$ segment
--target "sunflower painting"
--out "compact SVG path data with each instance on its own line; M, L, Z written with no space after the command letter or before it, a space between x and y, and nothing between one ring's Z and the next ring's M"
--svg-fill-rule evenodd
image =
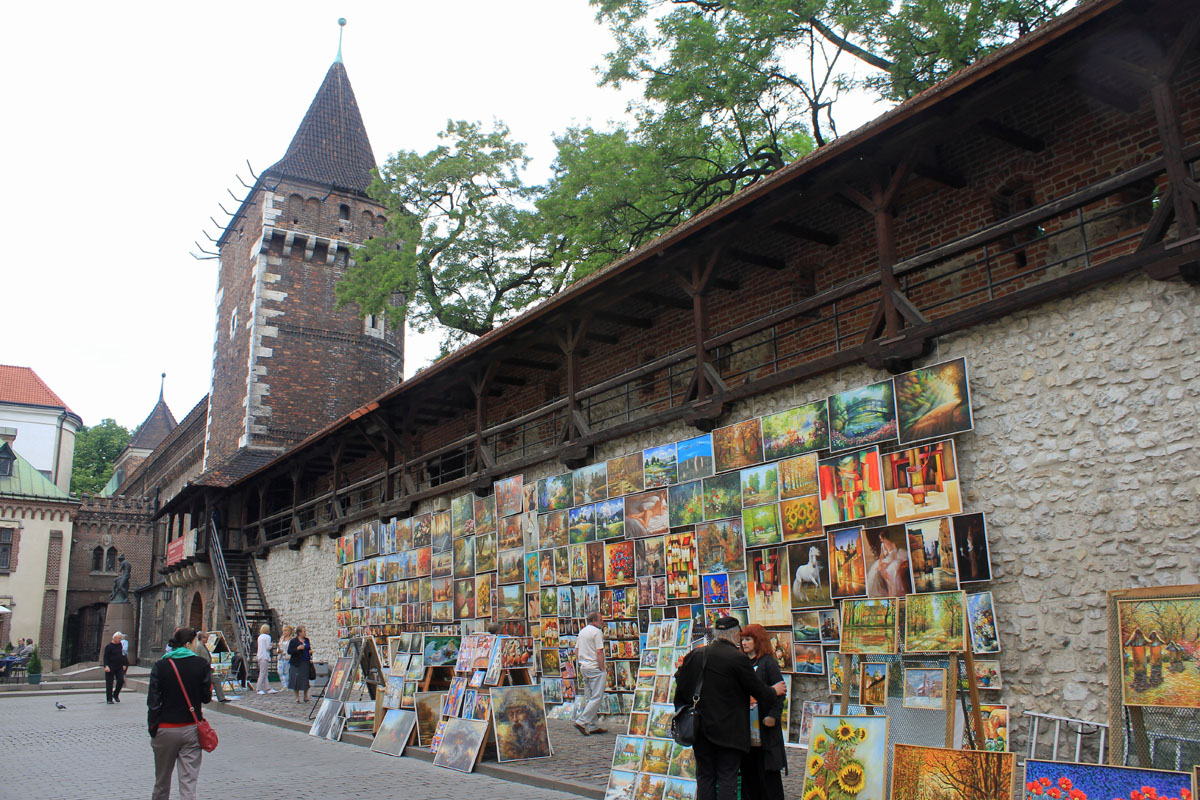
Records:
M814 717L801 797L808 800L885 800L885 790L887 763L887 717L882 715L866 716L818 716Z

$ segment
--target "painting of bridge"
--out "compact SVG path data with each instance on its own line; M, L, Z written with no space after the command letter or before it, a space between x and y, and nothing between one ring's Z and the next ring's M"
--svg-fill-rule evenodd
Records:
M893 386L890 380L833 395L828 400L830 449L836 451L857 448L897 439L897 428Z

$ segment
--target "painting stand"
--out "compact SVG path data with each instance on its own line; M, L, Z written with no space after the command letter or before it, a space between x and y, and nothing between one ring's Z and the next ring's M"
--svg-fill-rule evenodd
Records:
M971 749L982 750L982 742L977 739L982 739L984 730L982 722L979 693L974 657L972 649L969 645L963 653L968 687L968 694L971 706L969 725L964 732L964 736L970 744ZM957 660L956 654L951 654L951 660L954 670L956 693L958 695ZM953 711L952 706L948 715L951 719L947 726L952 728Z

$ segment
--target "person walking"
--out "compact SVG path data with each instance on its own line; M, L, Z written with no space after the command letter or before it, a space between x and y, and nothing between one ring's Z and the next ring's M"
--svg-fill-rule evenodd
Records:
M742 758L750 749L750 702L752 698L765 707L774 702L775 692L757 677L750 662L739 648L739 623L736 618L722 617L715 622L714 641L688 653L675 675L677 687L673 703L677 710L690 705L698 685L700 689L697 705L700 715L700 723L693 748L697 767L697 800L737 800L737 776Z
M147 693L148 727L155 764L155 782L151 800L169 800L172 775L177 767L179 792L181 800L195 800L202 755L196 721L203 719L202 704L210 702L212 697L211 666L193 650L197 632L188 626L175 629L169 643L171 650L151 668Z
M122 646L122 635L118 632L113 635L111 642L105 646L102 656L102 661L104 668L106 699L108 704L120 703L119 696L125 681L125 677L128 667L128 661Z
M209 669L210 673L210 681L219 702L223 703L228 702L224 692L222 681L212 679L211 654L206 643L208 634L204 631L197 631L193 642L188 646L197 656L201 658ZM168 654L170 651L170 646L169 644Z
M740 629L740 646L753 665L756 676L773 690L773 702L769 704L757 703L750 713L758 715L760 743L752 746L741 762L742 791L743 797L767 800L785 800L781 770L787 771L787 763L781 723L783 711L783 694L787 688L771 645L768 633L761 625L752 624Z
M310 670L312 666L312 657L311 644L306 635L306 627L298 626L295 632L295 637L288 643L288 653L290 657L290 667L288 688L292 689L295 693L297 703L308 701L308 694L310 682ZM303 701L300 697L303 692Z
M277 693L269 687L269 671L271 656L272 642L269 625L263 624L260 628L260 633L257 640L257 649L256 658L258 665L258 676L255 687L257 694Z
M580 691L585 701L574 723L582 735L604 734L608 731L596 723L606 681L602 615L598 612L593 612L587 616L587 624L577 637L576 652L580 683Z
M290 656L287 652L287 648L293 635L294 629L289 624L282 627L282 633L279 641L277 644L278 655L277 664L277 670L282 688L287 688L289 685L289 678Z

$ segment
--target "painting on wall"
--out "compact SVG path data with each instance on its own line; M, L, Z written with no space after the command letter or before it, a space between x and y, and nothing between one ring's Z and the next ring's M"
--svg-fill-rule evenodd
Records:
M878 447L838 455L817 461L822 523L828 527L848 522L884 515L880 457Z
M785 500L779 504L782 539L787 542L821 536L824 532L821 524L819 495L813 495Z
M897 743L894 747L892 774L892 800L924 800L932 796L945 800L1012 800L1015 767L1015 754L921 746Z
M413 711L389 709L386 713L375 736L371 746L371 750L394 756L400 756L408 742L417 722L417 714Z
M747 547L756 547L782 543L782 531L779 520L778 511L778 504L771 504L745 509L741 512L742 516L742 528L745 541Z
M1080 796L1070 792L1077 792L1088 798L1097 798L1126 800L1137 795L1143 798L1184 798L1189 792L1189 773L1129 767L1028 759L1025 763L1024 781L1020 800L1045 800L1050 789L1059 790L1063 798Z
M876 654L893 654L897 651L898 635L897 602L891 598L867 599L859 598L842 600L841 639L840 650L845 653Z
M738 472L731 472L703 479L704 517L707 521L741 516L741 499L740 476Z
M650 489L666 487L677 482L677 449L675 443L643 450L643 473L645 488Z
M683 483L670 486L668 492L669 516L669 524L671 528L693 525L703 520L702 482L697 480L687 483Z
M640 576L646 576L665 575L665 561L664 540L662 536L634 540L635 566L635 573Z
M966 595L968 624L971 640L973 654L994 654L1000 652L999 636L996 623L993 599L991 591Z
M816 453L810 453L781 461L777 464L781 499L787 499L819 494L818 468L818 458Z
M572 473L573 505L585 505L608 498L606 461L576 469Z
M947 670L938 668L906 668L904 671L903 706L907 708L937 710L944 710L946 706Z
M711 573L702 575L703 599L705 605L730 605L728 575L724 573Z
M1117 604L1117 621L1122 649L1122 692L1124 705L1200 708L1200 681L1196 667L1196 654L1200 652L1200 597L1179 597L1165 599L1119 600Z
M902 597L912 592L912 582L907 532L903 525L878 528L868 528L863 531L863 552L866 568L866 593L868 597Z
M740 470L740 476L742 499L742 507L747 508L777 502L779 498L777 465L773 463Z
M787 549L791 586L791 604L794 609L807 609L829 607L832 603L832 599L828 566L828 548L827 541L821 538L788 545Z
M475 570L475 541L473 537L453 540L453 575L457 578L473 577Z
M503 762L548 757L553 755L548 733L545 707L540 686L520 686L497 687L490 690L496 741L498 761Z
M524 509L523 475L518 474L494 483L494 495L496 499L496 511L500 517L506 517L522 513Z
M642 453L638 451L618 458L610 459L606 462L607 486L607 494L609 498L614 498L643 491L644 487L642 460Z
M729 593L730 605L736 608L746 608L749 604L749 588L747 574L745 570L740 570L728 573Z
M540 479L537 484L537 501L539 513L546 513L554 511L564 510L570 507L573 499L572 474L567 473Z
M830 396L828 400L828 412L830 432L830 449L834 452L865 447L877 443L895 440L897 436L897 427L892 380L887 380L864 387L853 389Z
M624 537L624 498L615 498L601 502L595 503L595 521L596 539L600 541Z
M718 473L755 465L763 462L763 448L761 427L759 418L754 418L737 424L714 430L712 434L715 468Z
M700 595L698 557L695 531L685 531L667 535L664 540L666 564L667 599L698 599Z
M749 555L749 605L748 616L750 621L767 627L778 626L789 626L791 622L791 602L787 574L786 548L779 547L756 550Z
M829 448L827 400L820 400L762 418L762 430L765 460L772 461Z
M818 715L813 718L802 796L806 798L853 798L857 800L886 800L887 746L887 717L882 715L868 716L834 716Z
M670 529L667 494L667 489L658 489L624 497L625 508L624 512L626 537L635 539L645 537L665 534Z
M736 519L699 523L696 528L700 558L700 568L702 572L727 572L745 569L744 548L740 521ZM638 574L652 574L640 572Z
M595 514L595 505L588 505L572 507L568 512L568 542L573 545L594 541L596 537Z
M973 426L966 361L963 357L939 364L916 369L893 378L897 416L899 441L903 444L924 440L944 437L971 430Z
M524 550L520 547L511 549L499 551L497 562L497 584L523 583L525 579L524 566Z
M843 655L834 651L825 651L826 662L827 687L830 694L838 698L842 696L845 678L844 669L844 662L848 662L850 679L849 692L849 697L856 700L859 696L860 688L860 672L858 668L861 658L857 655Z
M860 666L860 704L864 706L886 707L887 703L889 672L889 665L885 663L863 662Z
M623 541L621 542L612 542L604 544L604 584L610 587L635 585L635 572L634 541Z
M883 457L883 473L885 512L889 523L894 524L962 513L961 489L957 470L954 444L951 439L891 452Z
M966 618L964 593L959 591L923 594L910 594L905 603L905 653L934 652L945 653L966 651Z
M524 528L524 515L514 515L507 517L502 517L500 521L497 540L499 549L524 548L526 538Z
M677 446L677 479L681 482L687 482L714 475L713 447L711 434L705 434L694 438L679 442Z
M955 516L951 520L958 573L958 578L961 583L991 580L990 558L984 513L972 513Z
M435 766L440 766L463 772L471 772L487 734L488 722L480 720L471 720L453 717L446 720L446 725L434 761Z
M831 588L832 596L836 599L863 596L866 592L865 575L866 571L862 542L862 528L852 527L830 531L828 535Z
M822 675L824 671L824 664L823 651L819 643L793 643L793 653L794 673L808 675Z
M940 518L907 524L906 528L908 537L910 571L913 590L919 593L949 591L958 588L958 574L955 548L949 518Z
M482 498L475 498L474 506L475 535L491 533L495 533L497 529L495 495L490 495Z

